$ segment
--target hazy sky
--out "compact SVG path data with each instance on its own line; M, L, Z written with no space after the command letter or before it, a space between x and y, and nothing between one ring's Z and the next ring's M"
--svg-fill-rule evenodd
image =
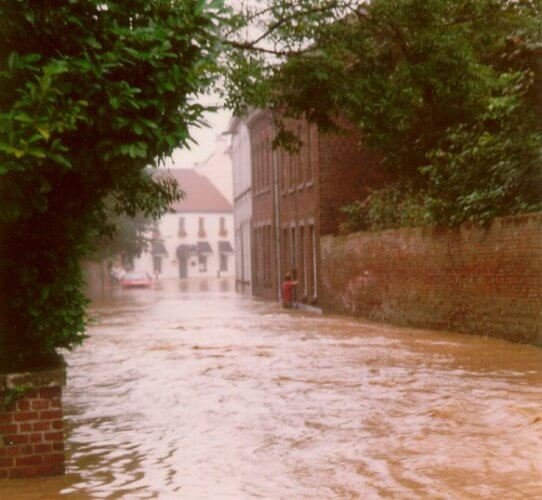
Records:
M226 131L231 115L229 111L222 110L216 113L206 115L206 118L210 125L208 128L193 129L192 137L199 143L192 146L190 150L177 149L170 160L166 161L166 167L182 168L191 167L197 162L201 162L210 156L215 148L215 141L216 137ZM259 0L226 0L226 4L238 8L244 4L249 4L258 5ZM204 102L214 105L220 104L218 97L206 98ZM254 32L251 30L246 30L245 37Z
M192 129L192 136L199 144L193 145L190 150L182 149L177 149L174 153L171 159L166 161L166 167L171 168L184 168L193 166L194 163L201 162L210 156L214 150L216 137L226 131L231 115L229 111L222 110L205 116L210 126L205 128L197 129ZM258 5L260 0L226 0L226 4L237 9L244 4ZM204 103L214 105L220 105L219 97L204 98ZM244 32L244 36L250 38L250 35L255 33L253 29L249 29Z
M211 155L215 148L215 143L216 137L226 131L231 114L229 111L221 110L216 113L206 115L206 119L211 126L204 128L194 128L192 131L192 136L199 144L193 145L190 150L182 149L175 150L172 158L166 161L166 167L171 168L184 168L193 166L194 163L201 162ZM218 98L215 98L215 102L218 102Z

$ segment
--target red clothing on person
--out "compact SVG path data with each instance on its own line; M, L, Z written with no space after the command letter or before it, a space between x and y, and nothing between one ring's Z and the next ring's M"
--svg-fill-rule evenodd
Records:
M287 280L282 283L282 299L283 303L289 304L292 303L293 299L293 289L297 282L289 280Z

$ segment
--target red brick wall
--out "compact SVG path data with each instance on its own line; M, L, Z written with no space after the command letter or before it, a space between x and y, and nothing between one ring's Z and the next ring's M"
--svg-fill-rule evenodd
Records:
M32 390L6 408L0 406L0 479L52 475L64 473L64 453L63 416L60 387L50 387ZM6 393L0 391L0 400L3 404Z
M493 336L515 341L542 344L542 213L497 219L487 228L467 224L453 230L440 230L429 228L409 228L371 233L357 233L343 237L327 236L321 240L321 270L322 274L321 303L326 310L351 314L379 321L437 329L442 329Z
M319 158L319 181L320 235L337 234L340 222L345 218L340 209L344 206L358 200L363 199L370 193L370 189L380 186L383 180L383 175L378 166L379 161L376 155L363 148L361 137L358 133L354 132L346 122L342 121L339 125L344 129L339 133L320 133L318 150Z
M264 244L264 232L273 234L272 241L274 241L274 230L273 223L274 217L273 178L271 142L274 138L272 115L268 112L261 112L248 125L250 133L251 149L252 187L253 204L252 211L252 266L253 295L269 299L277 299L277 289L275 265L275 245ZM271 231L262 228L268 228L271 224ZM269 240L267 235L265 241ZM264 264L267 268L264 271Z

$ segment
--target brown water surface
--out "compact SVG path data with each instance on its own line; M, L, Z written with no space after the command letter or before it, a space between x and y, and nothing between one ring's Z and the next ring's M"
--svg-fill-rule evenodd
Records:
M283 311L275 305L235 295L224 282L193 286L172 283L158 290L118 291L107 301L94 303L92 310L95 320L85 346L67 355L69 374L65 395L67 473L66 477L0 483L0 498L42 499L59 498L195 498L257 498L286 499L352 498L511 499L542 498L542 349L482 337L390 327L337 317L316 316L298 311Z

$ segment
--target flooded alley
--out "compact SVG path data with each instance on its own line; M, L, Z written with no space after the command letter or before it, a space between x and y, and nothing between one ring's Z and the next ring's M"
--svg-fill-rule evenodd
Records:
M276 304L235 295L229 282L208 280L189 287L173 280L158 289L115 291L110 299L92 304L93 322L84 346L66 355L69 366L65 402L67 476L0 483L0 498L158 498L173 499L228 498L313 499L336 498L526 499L542 498L542 349L482 337L384 326L350 319L283 310Z

